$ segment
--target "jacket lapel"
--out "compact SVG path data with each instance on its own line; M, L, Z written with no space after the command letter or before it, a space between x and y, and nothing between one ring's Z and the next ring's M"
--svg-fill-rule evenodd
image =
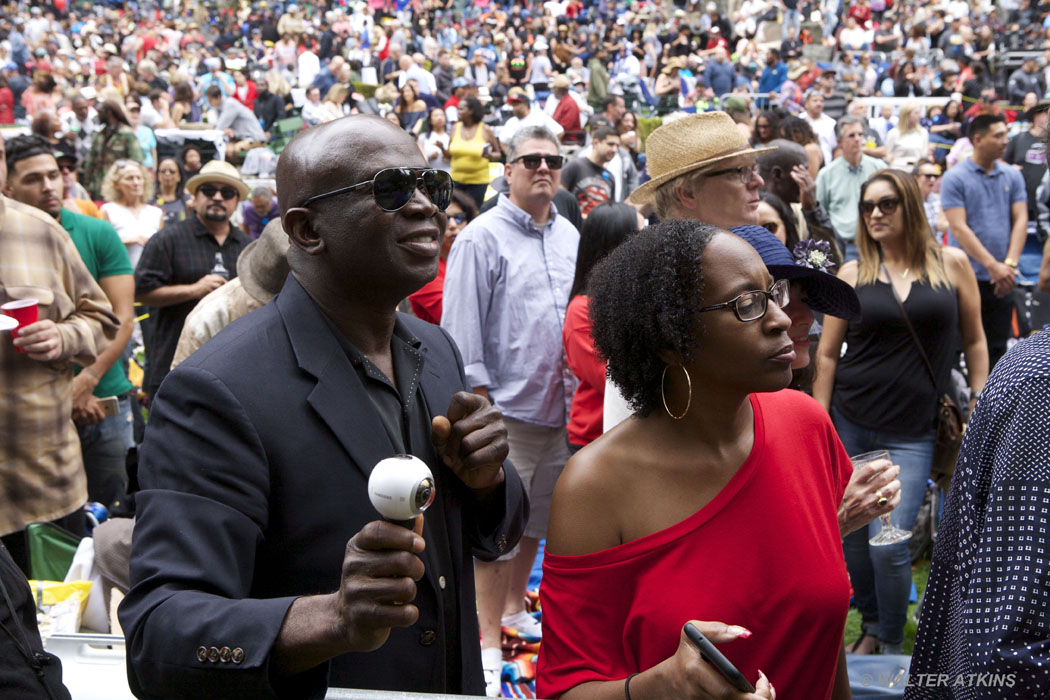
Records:
M275 302L285 324L299 367L316 378L318 382L306 400L329 428L367 480L377 462L396 453L359 377L354 370L320 309L291 274Z

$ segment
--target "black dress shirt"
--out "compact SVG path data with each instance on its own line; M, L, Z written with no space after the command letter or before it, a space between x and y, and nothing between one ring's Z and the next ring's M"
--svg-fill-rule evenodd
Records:
M422 342L398 319L391 342L391 350L396 385L373 363L348 341L329 320L332 331L359 377L392 444L402 454L412 454L430 463L428 455L435 452L431 440L433 415L444 415L448 406L428 407L418 381L424 369L425 355L420 349ZM441 600L446 624L435 631L446 650L447 679L459 679L461 666L455 570L449 554L450 550L444 515L445 501L439 484L435 500L424 515L424 538L428 544L423 556L426 567L432 567L447 584L442 590ZM438 691L455 693L464 692L460 687L446 687Z
M232 226L229 234L221 246L205 228L197 216L193 215L183 222L162 229L147 241L135 273L136 295L146 294L164 286L193 284L209 273L214 266L216 253L220 253L230 279L236 278L236 259L251 240L240 228ZM170 369L179 337L186 318L200 300L195 299L151 310L152 336L146 347L147 365L142 389L152 396Z

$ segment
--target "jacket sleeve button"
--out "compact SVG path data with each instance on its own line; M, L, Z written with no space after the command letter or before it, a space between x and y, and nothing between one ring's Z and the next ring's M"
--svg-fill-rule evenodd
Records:
M419 643L424 646L429 646L433 644L436 640L436 633L431 630L427 630L420 634Z
M233 664L240 664L244 661L245 657L245 651L241 648L237 647L232 650L231 657Z
M196 656L198 661L202 663L206 662L208 658L208 649L203 646L199 646L196 651Z
M208 657L208 661L212 663L216 663L219 658L219 649L213 646L209 648L207 653Z

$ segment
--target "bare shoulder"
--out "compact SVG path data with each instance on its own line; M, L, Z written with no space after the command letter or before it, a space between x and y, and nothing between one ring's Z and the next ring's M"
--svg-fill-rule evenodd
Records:
M555 555L580 555L608 549L620 543L619 508L617 504L624 495L629 452L627 444L630 432L622 424L579 451L569 460L556 485L551 510L546 549Z
M972 274L972 268L970 264L969 258L963 250L952 246L945 246L940 249L945 269L953 286L957 286L963 279Z
M838 273L838 277L852 286L856 286L859 274L859 265L857 260L851 260L843 263Z

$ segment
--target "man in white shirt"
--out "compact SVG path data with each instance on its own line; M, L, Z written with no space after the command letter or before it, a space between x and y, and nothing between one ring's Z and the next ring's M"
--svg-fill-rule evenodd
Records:
M518 130L527 126L541 126L546 128L556 136L560 137L564 130L550 115L540 109L532 109L527 92L519 87L513 87L508 93L507 104L511 105L514 115L503 126L499 132L499 140L505 146L509 145L511 140Z
M824 113L824 96L819 89L809 89L804 97L803 104L804 110L800 117L808 122L817 136L825 164L830 164L833 159L833 154L837 145L836 128L836 121Z
M319 88L315 87L310 87L306 93L306 99L301 112L302 119L307 126L315 126L329 120L329 115L321 101Z
M420 93L431 95L437 91L436 80L432 73L426 70L422 64L425 59L422 54L416 54L411 57L403 57L409 61L408 67L402 71L398 81L398 86L400 90L408 80L414 79L418 85Z

